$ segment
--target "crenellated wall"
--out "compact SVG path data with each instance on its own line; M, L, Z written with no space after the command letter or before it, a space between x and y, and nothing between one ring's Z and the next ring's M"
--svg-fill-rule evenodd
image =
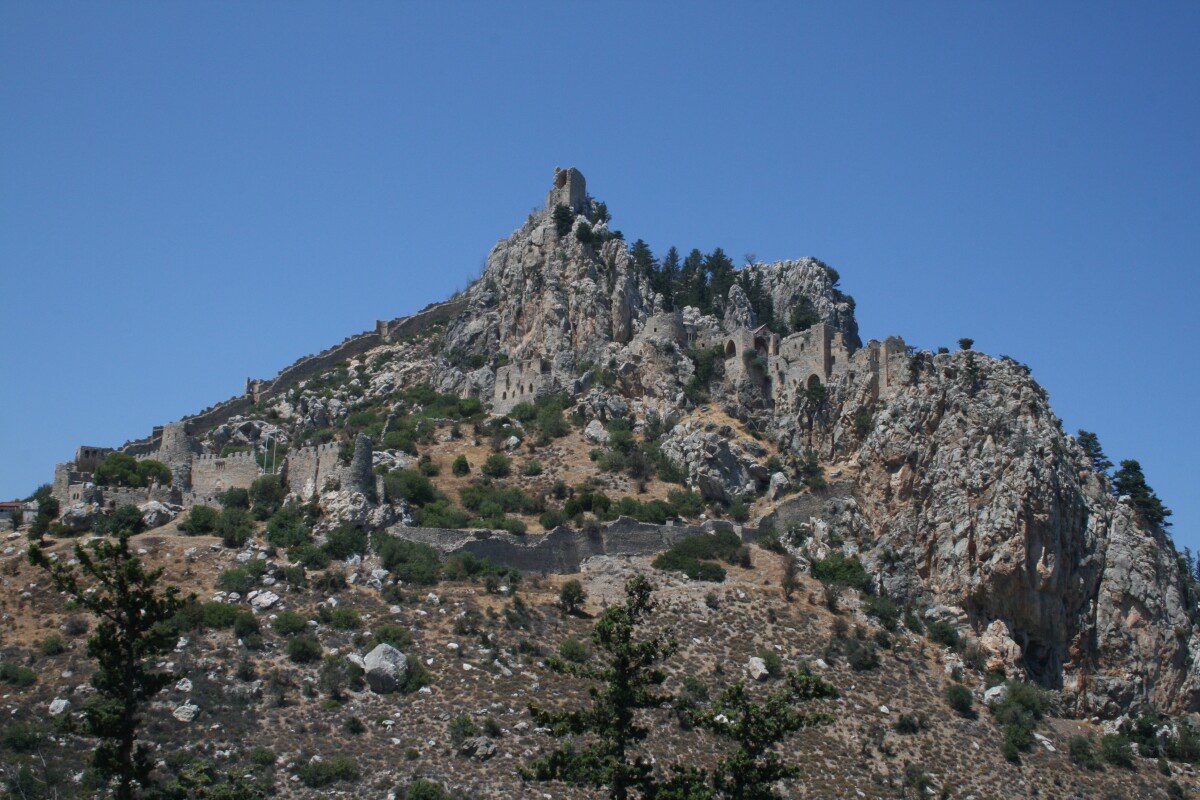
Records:
M213 454L202 454L194 456L191 461L191 491L198 495L214 495L232 488L247 488L259 477L266 474L258 463L254 452L237 452L223 457Z
M340 480L343 466L340 461L340 444L333 442L310 447L300 448L291 451L287 456L284 469L285 479L289 490L307 500L320 493L331 480Z

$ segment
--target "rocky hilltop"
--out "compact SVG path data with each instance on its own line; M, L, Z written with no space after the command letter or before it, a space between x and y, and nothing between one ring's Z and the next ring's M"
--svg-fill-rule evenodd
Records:
M1112 477L1066 432L1026 365L971 349L920 351L897 338L861 342L853 304L836 271L814 258L736 266L720 251L658 257L614 228L607 206L589 194L582 173L557 169L545 202L489 253L483 273L458 296L413 318L389 321L267 381L250 381L246 393L115 450L142 461L163 461L172 479L139 488L99 480L95 471L115 451L86 447L54 475L64 526L84 530L120 504L153 505L160 522L269 474L279 475L289 497L319 507L318 535L346 522L436 544L445 552L486 540L493 559L522 558L551 572L594 526L613 518L576 501L592 489L630 498L622 512L650 523L734 524L745 539L772 537L807 570L831 557L859 560L868 572L871 590L950 626L982 648L990 668L1060 691L1064 709L1079 715L1117 716L1147 704L1177 712L1200 710L1193 578L1161 527L1113 489ZM391 475L423 469L441 492L458 490L448 463L461 454L473 473L490 453L524 461L533 505L498 508L414 497ZM455 539L435 532L476 531Z

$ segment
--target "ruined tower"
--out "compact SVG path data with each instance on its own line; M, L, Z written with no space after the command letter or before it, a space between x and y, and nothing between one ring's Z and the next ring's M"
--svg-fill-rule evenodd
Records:
M193 447L184 422L172 422L163 426L158 457L172 472L172 485L179 490L187 490L191 488L191 475Z
M580 171L573 167L563 169L555 168L553 185L547 196L546 207L547 211L553 211L556 205L561 204L568 206L573 212L578 213L583 210L587 200L586 185L584 177Z
M345 477L344 488L348 490L361 493L370 497L374 496L375 482L372 470L373 462L373 444L371 438L363 433L356 436L354 453Z

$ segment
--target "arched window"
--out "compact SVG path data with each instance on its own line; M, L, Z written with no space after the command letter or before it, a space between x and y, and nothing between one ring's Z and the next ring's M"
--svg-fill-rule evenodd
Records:
M725 349L725 354L726 358L733 357L736 353L736 347L734 342L732 339L727 342Z

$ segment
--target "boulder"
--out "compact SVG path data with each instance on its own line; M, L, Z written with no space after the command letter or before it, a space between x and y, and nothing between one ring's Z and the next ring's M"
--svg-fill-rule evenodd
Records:
M90 503L75 503L66 507L60 514L59 522L71 530L77 532L90 531L92 527L97 514L97 507Z
M588 441L598 444L603 444L608 442L610 437L602 422L598 419L592 419L587 425L584 430L584 435Z
M755 681L765 681L769 676L769 672L763 659L757 656L749 658L746 669L748 676Z
M379 693L393 692L399 689L407 672L407 660L404 654L390 644L379 644L363 660L366 680L372 691Z
M58 716L68 711L71 705L69 700L62 697L58 697L49 704L49 714L52 716Z
M770 499L777 500L786 495L791 486L791 482L784 472L776 472L771 475L769 484L768 495Z
M175 519L181 509L172 507L160 502L151 500L138 506L142 514L142 519L147 528L157 528Z
M177 720L184 723L189 723L193 721L198 714L199 708L196 704L186 703L176 708L171 715Z

